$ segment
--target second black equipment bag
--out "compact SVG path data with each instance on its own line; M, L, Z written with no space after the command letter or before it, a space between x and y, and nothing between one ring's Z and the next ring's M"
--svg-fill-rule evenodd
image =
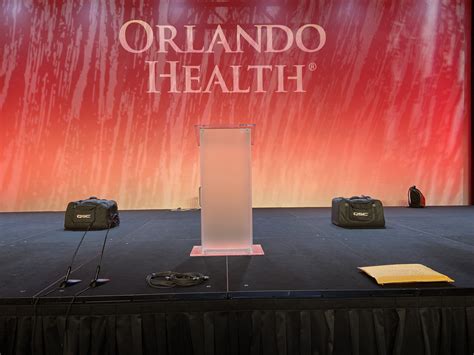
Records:
M349 198L340 197L332 199L332 223L340 227L353 228L383 228L385 225L383 206L380 200L370 198L369 196L356 196Z
M74 201L69 203L66 210L64 228L68 230L99 230L111 228L118 226L120 222L117 203L113 200L99 199L96 197L91 197L85 200Z

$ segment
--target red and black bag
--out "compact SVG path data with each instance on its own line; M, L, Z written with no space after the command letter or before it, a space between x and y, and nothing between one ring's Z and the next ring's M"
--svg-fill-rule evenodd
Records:
M409 188L408 193L408 203L409 207L414 208L422 208L426 206L426 203L424 195L422 194L420 190L415 187L417 186L413 186Z

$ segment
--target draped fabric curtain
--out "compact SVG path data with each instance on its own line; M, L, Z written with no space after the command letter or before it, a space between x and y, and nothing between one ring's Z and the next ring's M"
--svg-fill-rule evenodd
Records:
M61 311L22 315L22 309L12 306L8 309L3 306L0 316L0 354L136 354L193 354L210 355L233 354L262 354L275 355L298 354L472 354L474 350L474 307L414 307L392 308L276 309L258 310L178 311L154 312L145 305L136 306L140 311L127 314L127 305L115 306L118 314L110 314L110 308L83 305L81 312L74 312L74 306L68 317Z

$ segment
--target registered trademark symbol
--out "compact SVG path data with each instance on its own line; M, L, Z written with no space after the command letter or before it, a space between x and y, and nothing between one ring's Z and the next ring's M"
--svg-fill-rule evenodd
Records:
M311 71L315 71L317 68L317 64L313 62L308 65L308 69Z

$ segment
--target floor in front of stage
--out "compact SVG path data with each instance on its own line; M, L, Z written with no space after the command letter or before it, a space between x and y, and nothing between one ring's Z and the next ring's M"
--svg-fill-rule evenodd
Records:
M0 213L0 298L27 298L35 296L59 297L80 294L89 297L100 296L127 297L144 295L168 299L194 298L323 297L355 295L363 293L374 295L414 294L425 291L446 293L463 290L470 294L474 286L474 207L432 207L424 209L385 208L386 229L344 229L331 225L329 208L254 209L254 242L263 246L265 256L189 257L192 246L200 244L200 211L121 211L121 226L110 231L100 276L110 278L111 282L95 289L86 289L97 265L105 231L89 232L73 266L72 278L83 279L82 283L63 291L56 288L64 274L76 245L83 233L63 230L63 213L54 212L32 213ZM393 286L380 286L357 269L361 266L401 263L421 263L453 278L455 282L451 284L408 284ZM186 288L158 289L150 288L144 279L148 273L169 270L183 272L196 271L210 276L210 280L200 285Z

